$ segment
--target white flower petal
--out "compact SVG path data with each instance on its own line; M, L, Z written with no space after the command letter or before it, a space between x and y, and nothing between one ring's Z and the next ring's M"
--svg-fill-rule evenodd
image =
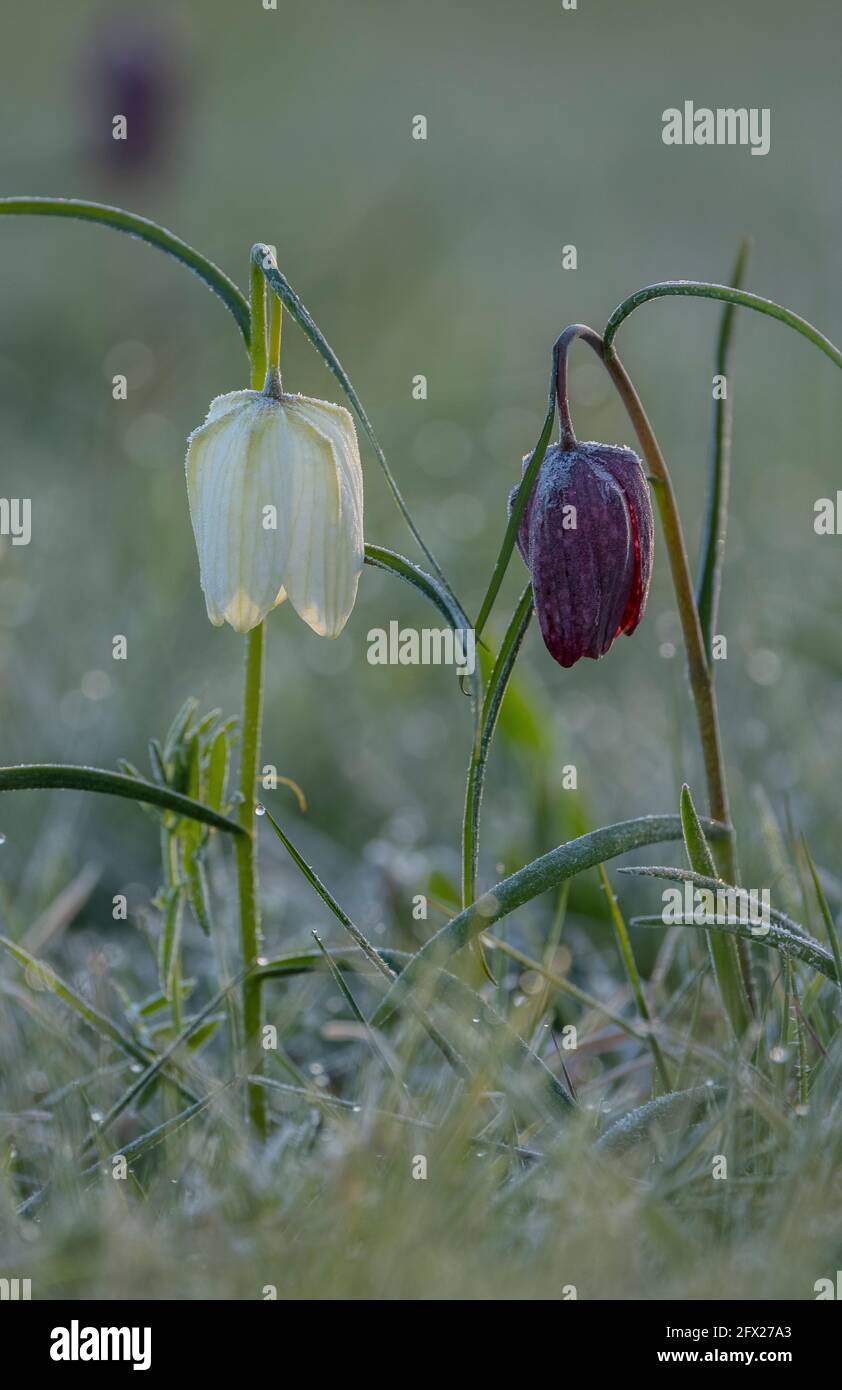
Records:
M363 518L363 482L356 434L350 414L340 406L297 396L284 400L287 435L284 445L284 466L290 485L290 543L283 587L299 615L320 635L338 637L353 608L364 559Z
M283 407L256 392L234 392L213 402L206 423L190 436L186 465L189 502L208 614L215 626L227 620L237 631L245 632L257 625L278 602L288 560L291 499L288 474L280 447L286 434ZM265 525L267 518L275 521L274 527Z
M244 389L217 396L211 401L204 424L212 424L217 422L233 411L240 405L247 402L256 403L261 400L261 393L253 390Z

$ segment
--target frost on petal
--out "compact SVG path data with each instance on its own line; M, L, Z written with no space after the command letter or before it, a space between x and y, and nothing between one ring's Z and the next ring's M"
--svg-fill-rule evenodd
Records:
M354 606L359 579L364 561L363 518L363 483L356 434L350 414L341 407L299 396L285 400L286 439L284 445L284 464L290 488L289 549L284 585L288 598L303 620L318 634L336 638L341 632Z
M186 465L189 505L199 558L201 580L209 618L216 626L227 620L240 633L255 627L279 601L289 548L290 490L282 461L283 411L279 405L253 392L237 392L213 401L207 422L190 436Z
M596 659L606 653L620 632L631 633L642 617L651 573L653 523L647 485L640 461L632 451L599 444L581 443L566 451L553 444L544 457L519 530L519 545L531 574L537 615L547 649L566 668L585 656ZM568 508L576 523L567 525Z
M621 631L630 635L635 629L643 616L651 579L654 539L654 524L648 485L641 460L632 450L623 448L604 449L598 456L600 462L612 475L623 491L629 510L635 550L635 579L621 623Z
M217 422L245 403L257 403L261 398L261 394L253 390L244 389L217 396L211 401L204 424L212 424Z

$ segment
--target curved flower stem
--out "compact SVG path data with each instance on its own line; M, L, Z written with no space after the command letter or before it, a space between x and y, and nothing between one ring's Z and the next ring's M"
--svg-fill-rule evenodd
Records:
M775 302L738 288L702 282L678 280L658 283L643 288L623 301L612 313L607 323L603 339L606 359L613 354L613 340L620 325L636 308L652 299L669 296L689 296L718 300L749 308L777 319L801 334L814 344L838 366L842 368L842 351L809 322Z
M710 817L728 826L728 833L719 846L720 867L727 878L733 876L733 838L716 703L711 671L706 655L678 506L667 466L645 411L634 387L618 357L614 353L605 363L634 427L651 476L668 554L673 585L687 653L690 682L696 710L707 784Z
M577 443L577 439L571 418L567 385L567 362L571 343L578 337L585 335L590 331L585 325L573 324L564 330L555 343L553 350L553 361L555 365L555 392L559 418L559 444L563 451L574 449Z
M733 401L729 374L736 304L726 301L722 311L714 361L714 374L725 381L725 395L714 396L712 408L708 496L696 584L696 600L708 661L712 661L712 642L715 634L727 527L730 483L730 454ZM745 238L740 245L731 278L731 285L737 290L741 286L750 253L750 242Z
M242 964L245 971L242 987L243 1033L244 1041L244 1075L260 1076L262 1069L262 979L253 968L258 960L262 940L257 883L257 842L255 832L255 791L261 743L265 641L265 625L262 621L248 633L246 640L246 663L241 735L239 822L245 834L237 839L237 858ZM251 384L253 389L261 390L267 371L265 286L261 271L252 264L250 277L252 338L251 353ZM248 1083L248 1116L252 1128L261 1138L265 1133L265 1093L261 1085Z
M572 325L558 341L560 358L575 338L582 338L602 360L621 398L635 430L649 471L667 549L673 586L687 654L688 670L705 770L710 817L728 827L717 848L717 865L724 879L733 883L735 874L734 832L730 820L729 804L712 672L707 658L678 507L667 465L640 399L616 352L606 353L601 335L584 325Z

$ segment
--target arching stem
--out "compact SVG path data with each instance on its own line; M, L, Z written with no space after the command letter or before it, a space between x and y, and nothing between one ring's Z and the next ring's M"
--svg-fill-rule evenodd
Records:
M605 353L602 338L595 330L580 324L569 327L558 339L555 350L557 355L556 382L567 380L560 362L576 338L587 343L605 365L633 425L650 475L667 550L672 580L687 656L689 676L704 764L710 817L727 825L727 832L717 846L717 866L724 879L733 883L735 871L734 831L731 823L715 693L710 665L707 658L678 506L667 465L646 413L632 382L615 352Z

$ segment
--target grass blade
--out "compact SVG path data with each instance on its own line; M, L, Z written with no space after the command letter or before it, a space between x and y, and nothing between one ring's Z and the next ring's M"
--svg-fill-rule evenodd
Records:
M317 932L313 929L312 934L317 946L324 958L334 982L348 1005L357 1022L361 1025L373 1051L397 1084L407 1100L410 1100L410 1092L399 1072L366 1019L340 969L323 943Z
M51 967L5 937L0 936L0 944L27 972L32 980L56 995L101 1036L113 1043L132 1059L147 1066L154 1060L154 1054L137 1043L106 1015L89 1003L60 977ZM173 1077L174 1082L191 1102L198 1098L177 1077Z
M661 1096L634 1110L613 1123L602 1135L595 1145L599 1151L615 1154L623 1152L645 1138L654 1123L669 1121L685 1125L691 1122L692 1118L722 1096L725 1088L706 1084Z
M0 768L0 791L54 788L81 790L121 797L171 810L188 819L195 820L234 835L241 835L245 833L238 823L182 794L135 777L102 769L61 764L36 764Z
M707 939L711 959L725 1010L737 1037L742 1037L751 1021L751 1011L744 985L736 941L717 935L709 935ZM680 809L686 852L691 867L695 872L717 880L716 867L688 787L686 783L682 788Z
M711 283L683 280L656 283L643 288L623 301L611 314L604 335L605 356L611 356L614 337L621 323L639 306L651 300L665 296L698 297L722 301L751 309L779 320L807 338L838 366L842 368L842 352L814 326L790 310L772 301L744 290Z
M390 981L396 978L395 973L380 954L351 920L300 853L296 849L269 810L264 807L265 816L276 835L296 865L320 897L375 968Z
M683 838L680 816L648 816L603 827L555 848L499 882L490 890L444 925L414 956L393 986L372 1020L378 1027L413 987L427 965L440 965L495 922L575 874L638 848ZM719 835L726 834L726 827L707 821L709 833Z
M736 305L726 301L721 316L714 365L715 374L726 381L726 395L713 400L706 514L700 552L700 561L696 589L696 602L708 661L712 663L712 640L715 633L726 538L730 484L731 423L733 411L730 370L730 363ZM750 251L750 241L744 238L740 246L730 281L733 288L740 289L743 281Z
M805 838L802 836L802 847L812 879L821 914L829 939L838 981L842 982L842 952L838 935L831 911L825 894L820 882L814 862Z
M551 1122L569 1114L573 1102L557 1078L517 1032L472 988L448 972L434 968L430 973L436 976L441 1004L459 1018L476 1020L485 1031L478 1036L475 1044L480 1062L510 1053L513 1060L500 1079L514 1104L525 1088L525 1077L532 1076L537 1082L542 1119ZM326 968L323 956L317 951L299 951L269 960L258 972L263 979L284 978ZM367 959L363 953L353 949L346 952L331 951L332 960L342 969L358 971L366 969ZM381 955L395 972L403 970L416 957L405 952L385 947ZM497 1045L488 1047L489 1034Z
M794 956L842 988L832 955L822 946L808 937L794 933L774 923L764 926L764 935L760 934L748 924L733 918L699 921L686 918L670 922L669 926L685 926L707 931L713 934L725 933L743 940ZM666 928L662 916L633 917L631 924L635 926Z
M613 926L623 962L630 982L640 1016L647 1028L647 1036L656 1069L666 1092L671 1090L672 1082L663 1053L657 1039L651 1032L652 1020L643 990L631 943L623 916L604 867L601 863L598 871L608 903Z

